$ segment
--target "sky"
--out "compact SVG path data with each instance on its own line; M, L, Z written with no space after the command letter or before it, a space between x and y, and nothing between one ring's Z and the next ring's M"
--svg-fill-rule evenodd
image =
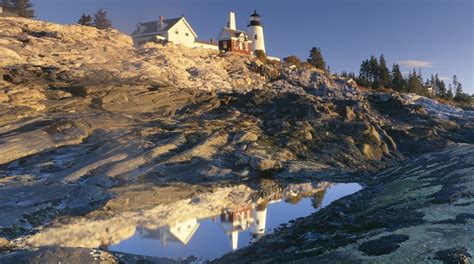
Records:
M264 27L267 55L282 57L294 55L307 59L311 46L320 47L323 55L332 72L351 71L358 73L361 62L372 55L379 56L383 53L388 64L399 63L405 73L414 68L420 68L425 79L435 72L448 83L452 82L452 77L455 73L467 93L474 93L474 0L200 0L32 0L38 19L60 23L75 23L82 13L93 14L99 8L106 9L115 28L129 35L135 28L137 23L156 20L162 14L166 19L184 15L198 35L200 39L206 40L217 37L219 31L226 25L229 10L236 12L238 29L245 30L251 13L255 10L261 15Z

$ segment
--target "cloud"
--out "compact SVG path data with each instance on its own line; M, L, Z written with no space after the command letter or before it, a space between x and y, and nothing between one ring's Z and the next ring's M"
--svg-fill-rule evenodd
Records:
M398 61L397 63L403 66L410 68L429 68L436 67L435 65L436 63L431 61L413 60L404 60L402 61Z

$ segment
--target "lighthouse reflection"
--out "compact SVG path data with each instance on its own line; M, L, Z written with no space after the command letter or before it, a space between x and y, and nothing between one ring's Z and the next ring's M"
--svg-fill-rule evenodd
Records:
M277 227L299 217L306 216L342 197L360 190L360 184L334 184L315 189L316 192L304 194L300 192L288 192L284 195L276 195L272 197L266 194L266 199L260 198L258 202L252 201L245 205L238 207L220 209L220 214L204 218L194 217L156 228L152 228L148 225L138 226L133 236L113 245L109 245L108 250L149 256L178 258L190 256L194 256L206 259L213 259L223 255L228 252L239 249L252 243L271 232Z
M222 227L225 233L229 238L232 250L238 249L238 243L239 233L249 229L251 235L253 239L259 238L265 234L266 219L267 213L267 202L263 202L257 206L253 208L249 207L237 210L227 211L223 212L220 217Z
M219 216L219 224L224 234L227 236L230 243L230 249L235 250L239 248L239 234L248 230L251 238L248 242L252 242L264 235L266 230L267 205L273 203L282 201L277 199L277 201L263 202L254 207L250 206L234 210L224 210ZM157 229L149 229L145 227L137 227L137 234L142 238L159 240L164 247L170 243L185 245L189 245L188 244L200 226L200 221L195 218L171 225L164 226ZM209 219L216 224L217 216Z

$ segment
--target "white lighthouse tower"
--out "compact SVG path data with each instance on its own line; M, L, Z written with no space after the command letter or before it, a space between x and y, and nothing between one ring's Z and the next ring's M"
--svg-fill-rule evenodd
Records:
M249 37L249 38L252 42L251 47L252 52L259 50L263 51L265 54L265 44L264 39L263 24L262 26L260 15L259 16L255 10L254 12L250 17L250 22L248 26L248 30L247 33Z

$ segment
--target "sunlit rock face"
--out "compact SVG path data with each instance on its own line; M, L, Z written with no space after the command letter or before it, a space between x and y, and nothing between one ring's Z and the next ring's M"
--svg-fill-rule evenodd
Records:
M0 236L9 239L21 238L22 245L64 245L97 247L118 241L133 234L136 226L145 221L137 216L142 212L151 217L158 215L172 222L179 216L169 212L170 205L215 192L216 185L235 184L245 189L233 194L245 200L254 191L264 189L265 182L253 189L248 181L261 179L322 180L375 184L379 182L377 171L406 159L441 150L458 143L472 144L474 140L472 113L448 106L440 106L430 99L395 93L380 93L361 89L352 81L336 77L317 69L304 69L276 63L264 64L250 57L230 53L224 54L209 50L151 43L136 48L129 37L115 30L101 30L74 25L61 25L19 18L0 18L0 156ZM98 236L88 241L67 237L68 232ZM203 210L207 216L228 204ZM120 229L109 223L109 218L125 227ZM35 232L48 224L44 234ZM55 229L64 236L47 233Z

